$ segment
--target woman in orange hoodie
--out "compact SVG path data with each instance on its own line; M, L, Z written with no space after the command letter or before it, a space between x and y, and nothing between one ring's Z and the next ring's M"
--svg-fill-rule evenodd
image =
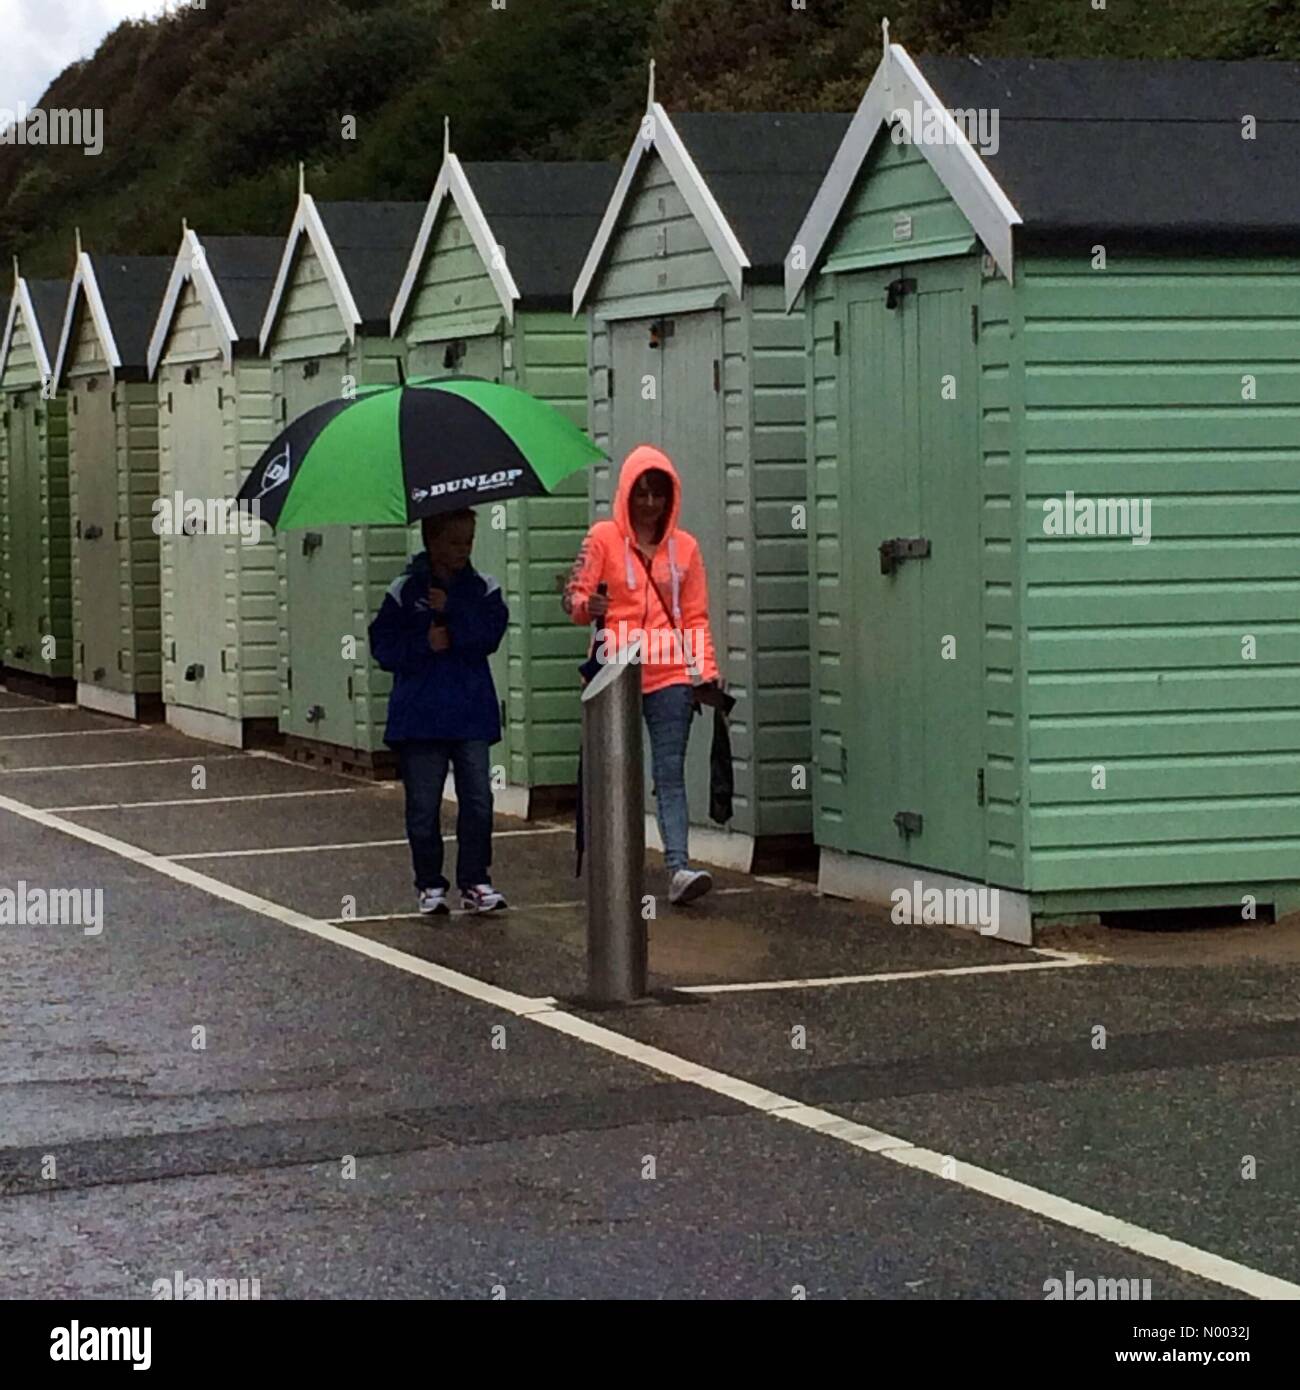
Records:
M636 639L641 641L643 709L649 735L658 821L670 878L669 902L686 903L709 891L713 882L707 871L691 870L688 858L688 814L684 763L699 688L718 686L719 678L709 624L707 582L703 559L695 538L677 525L683 496L680 480L669 458L656 447L641 445L629 454L621 469L611 519L595 522L584 539L565 590L564 607L576 624L601 623L600 655L604 660Z

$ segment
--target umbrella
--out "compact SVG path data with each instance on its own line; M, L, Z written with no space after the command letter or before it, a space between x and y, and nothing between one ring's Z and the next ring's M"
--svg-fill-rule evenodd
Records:
M578 427L551 405L515 388L471 377L449 377L359 389L353 398L330 401L310 409L287 426L266 449L238 493L237 503L257 504L261 518L278 530L334 525L409 524L424 516L516 497L548 494L573 473L605 457Z

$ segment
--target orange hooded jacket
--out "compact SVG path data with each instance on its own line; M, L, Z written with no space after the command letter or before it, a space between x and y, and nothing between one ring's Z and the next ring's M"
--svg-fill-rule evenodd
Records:
M642 688L645 695L674 684L696 684L720 679L709 625L707 579L703 560L696 538L677 526L682 500L681 482L669 457L653 446L641 445L628 454L620 473L611 518L594 523L585 537L565 588L564 607L576 624L593 621L587 604L601 582L607 585L609 608L603 623L610 649L617 650L642 632ZM664 533L650 563L654 584L647 583L646 566L638 551L630 514L630 497L638 477L650 469L662 469L672 480L672 495Z

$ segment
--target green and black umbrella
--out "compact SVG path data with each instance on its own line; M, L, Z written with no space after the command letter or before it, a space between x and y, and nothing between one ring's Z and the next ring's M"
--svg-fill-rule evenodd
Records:
M311 409L288 425L264 452L237 495L237 503L257 503L261 517L277 530L335 525L409 524L426 515L513 498L551 493L566 478L604 456L577 427L554 407L511 387L470 377L453 377L360 389L353 398L327 402Z

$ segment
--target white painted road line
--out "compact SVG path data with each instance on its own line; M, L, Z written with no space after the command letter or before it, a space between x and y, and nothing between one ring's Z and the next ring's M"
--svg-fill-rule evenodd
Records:
M173 854L166 857L175 862L321 852L328 851L343 851L383 847L408 846L406 838L313 845L300 845ZM569 833L565 829L537 828L538 829L494 831L492 839L560 834Z
M148 732L146 726L135 726L124 728L69 730L31 734L0 734L0 742L27 741L32 740L79 737L114 736L133 736Z
M226 754L198 754L187 757L171 757L137 760L127 760L74 764L56 764L7 769L0 769L0 776L8 777L38 773L101 770L177 764L189 764L193 766L204 766L210 762L233 760L244 757L242 753Z
M1079 956L1068 960L992 964L988 965L841 976L676 987L683 992L709 994L770 991L895 982L905 980L1047 970L1100 963L1086 957Z
M24 706L0 706L0 715L23 713L42 712L52 710L72 710L79 708L74 704L49 704L40 703Z
M288 798L353 795L365 789L361 787L350 787L218 796L198 795L186 798L109 803L80 804L45 808L54 813L111 811L160 807L187 807Z
M1021 1182L925 1148L647 1044L557 1008L551 998L528 997L419 958L247 892L124 842L1 795L0 809L61 832L240 907L543 1026L673 1078L732 1099L774 1119L787 1122L1003 1202L1040 1217L1168 1265L1192 1276L1261 1299L1300 1299L1300 1286Z

